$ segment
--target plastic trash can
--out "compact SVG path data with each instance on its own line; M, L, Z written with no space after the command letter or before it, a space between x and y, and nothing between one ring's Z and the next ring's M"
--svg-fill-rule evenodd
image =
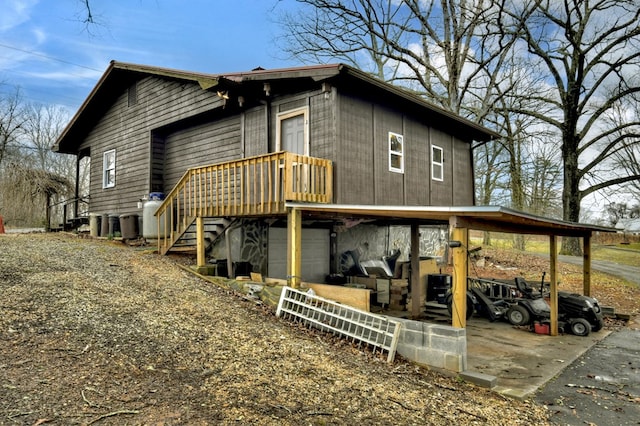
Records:
M119 216L120 227L122 238L127 239L132 239L137 238L139 234L138 225L138 214L123 214Z
M103 213L101 217L100 236L103 237L107 237L109 234L109 214L107 213Z
M108 229L108 236L112 237L116 237L121 235L121 232L119 219L119 215L113 214L108 217L109 222Z

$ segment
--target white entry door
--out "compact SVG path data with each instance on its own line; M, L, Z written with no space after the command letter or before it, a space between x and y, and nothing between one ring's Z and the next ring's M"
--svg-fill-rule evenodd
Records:
M307 156L309 155L309 147L307 133L307 108L301 108L286 113L278 114L277 151L286 151Z
M281 121L282 131L282 150L304 155L308 155L305 152L305 140L304 136L305 132L304 117L302 114Z
M312 229L306 228L302 230L302 280L307 282L324 283L325 276L329 274L330 268L330 234L328 229ZM273 228L269 228L268 253L268 277L286 279L287 271L287 228Z

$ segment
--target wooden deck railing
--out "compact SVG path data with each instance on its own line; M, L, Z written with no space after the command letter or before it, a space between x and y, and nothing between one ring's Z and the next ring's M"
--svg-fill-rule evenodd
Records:
M279 152L222 163L189 169L167 196L155 214L158 219L159 251L163 254L173 245L194 221L196 217L229 217L275 215L286 213L284 201L298 201L322 203L331 203L333 194L333 174L332 161L285 152Z

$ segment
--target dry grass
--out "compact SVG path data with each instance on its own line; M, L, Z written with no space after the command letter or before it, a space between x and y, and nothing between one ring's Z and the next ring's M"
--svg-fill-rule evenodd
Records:
M510 279L518 276L522 276L531 283L539 283L543 272L549 273L549 261L543 257L524 252L514 250L489 247L482 249L482 255L486 257L488 264L483 268L471 267L470 274L483 277L506 278ZM634 315L640 314L640 286L635 285L616 277L596 271L592 271L592 296L596 297L603 306L613 307L618 312ZM559 283L559 290L583 293L583 267L560 262L558 271Z

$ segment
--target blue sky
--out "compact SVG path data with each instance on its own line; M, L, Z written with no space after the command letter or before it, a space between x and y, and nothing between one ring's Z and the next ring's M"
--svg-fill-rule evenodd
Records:
M265 68L276 68L299 65L291 60L286 60L274 43L280 28L274 22L279 13L294 6L293 0L91 0L92 13L97 23L88 28L83 23L86 11L81 0L1 0L0 5L0 91L5 93L18 85L24 98L30 102L61 105L74 112L93 88L111 60L195 71L218 73L249 70L258 66Z

